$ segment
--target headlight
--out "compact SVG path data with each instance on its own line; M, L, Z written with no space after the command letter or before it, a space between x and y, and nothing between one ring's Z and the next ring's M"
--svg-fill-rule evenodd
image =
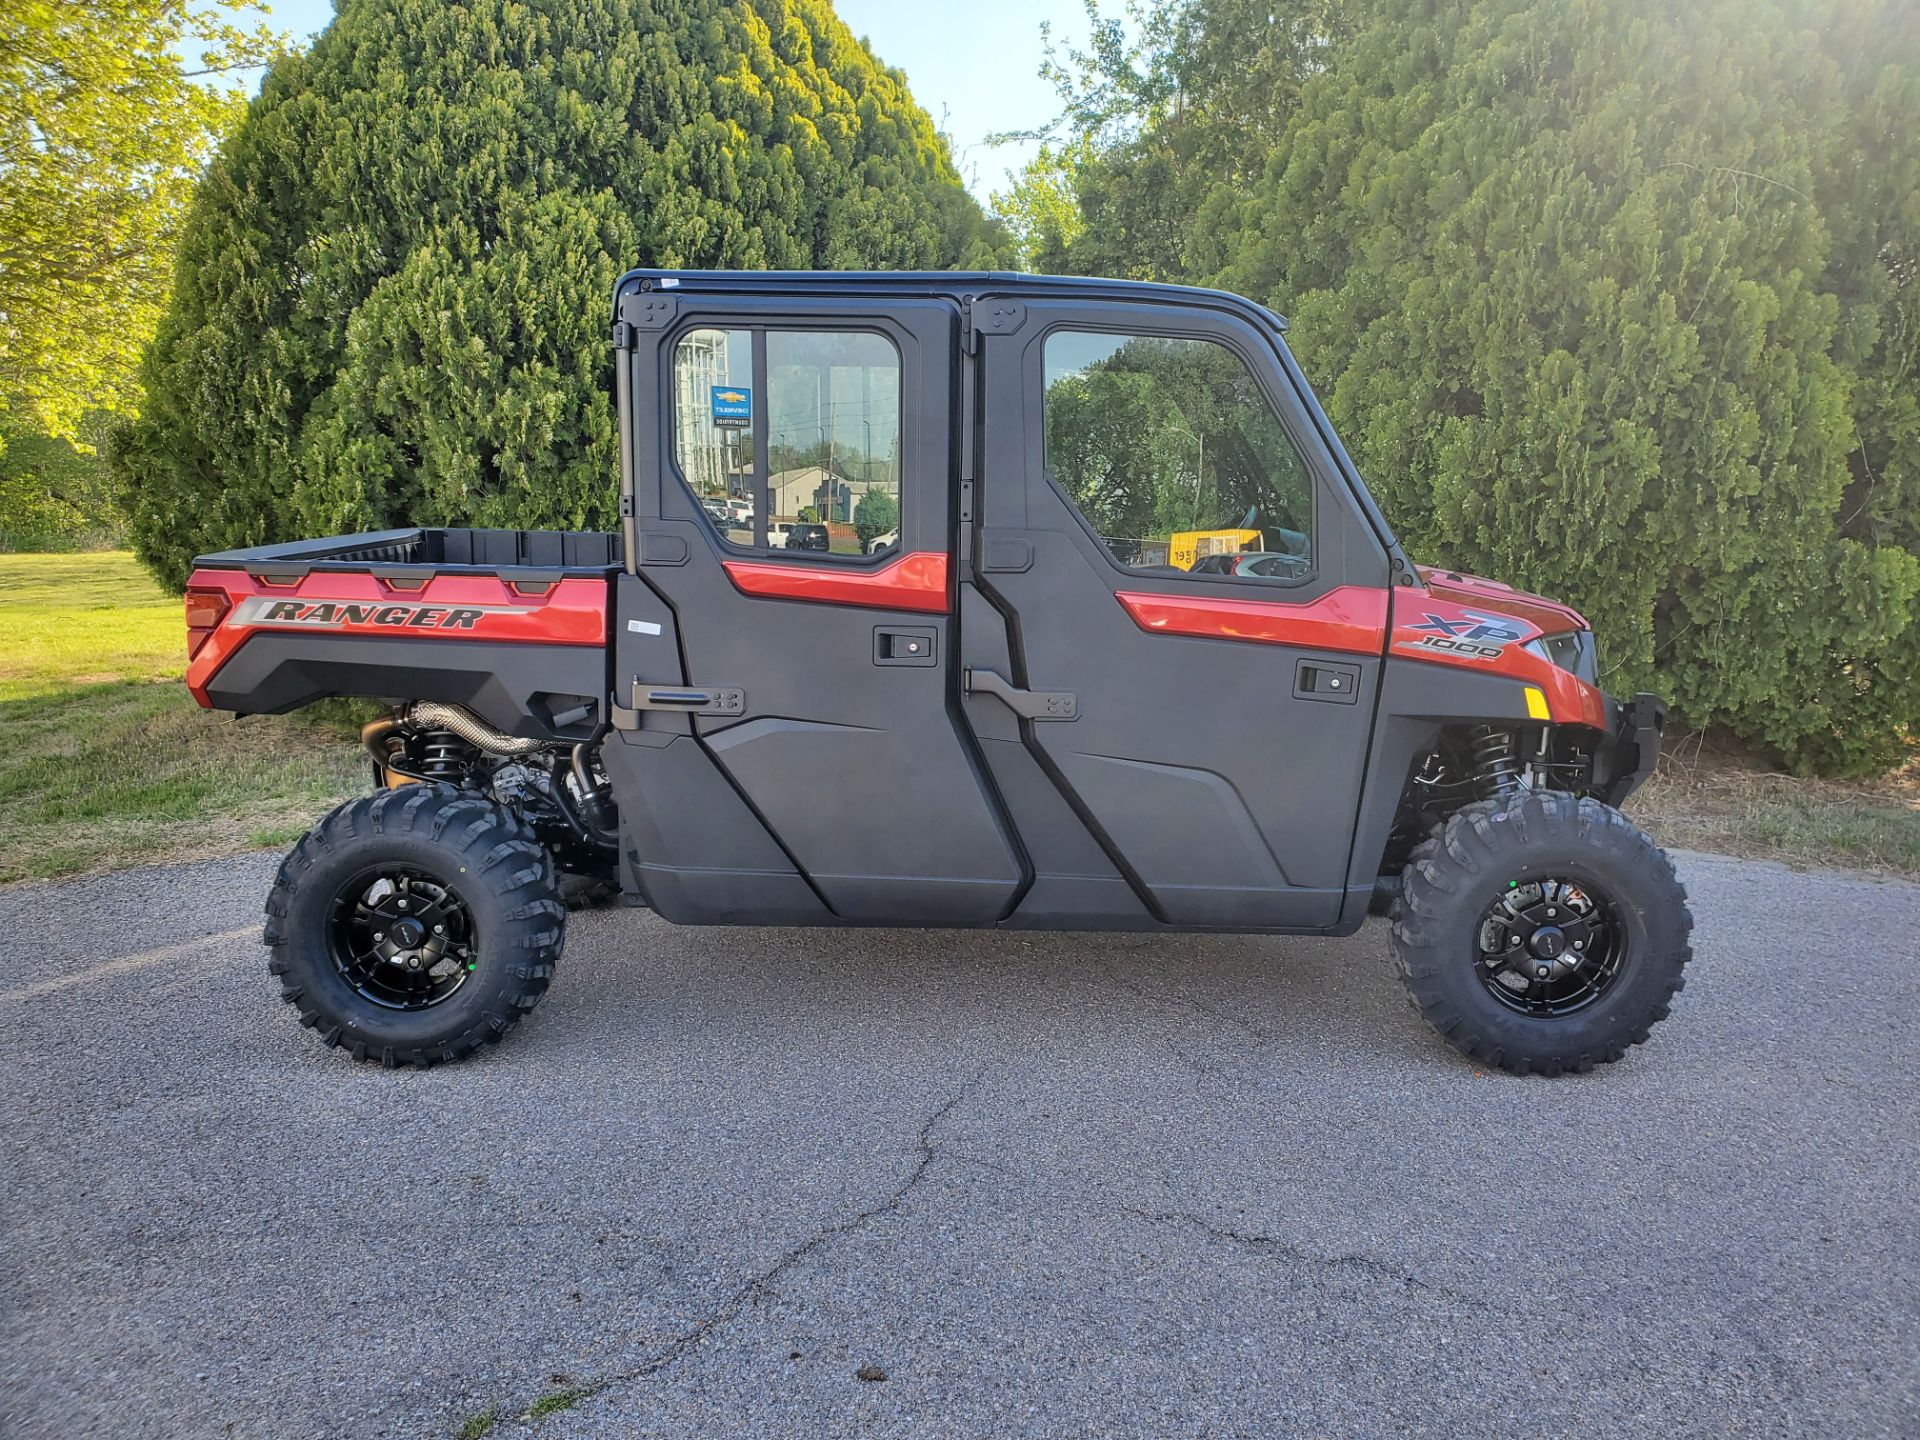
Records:
M1592 631L1583 630L1541 636L1526 643L1523 648L1589 684L1597 684L1597 647Z

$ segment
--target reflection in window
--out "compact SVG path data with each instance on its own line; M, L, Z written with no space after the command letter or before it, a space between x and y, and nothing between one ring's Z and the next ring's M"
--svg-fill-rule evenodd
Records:
M840 554L879 554L898 545L900 488L900 367L891 342L874 333L769 331L768 336L769 497L770 544Z
M746 330L698 329L684 335L675 348L673 372L675 454L683 476L718 529L734 543L753 544L757 489L751 421L754 334Z
M1120 564L1220 578L1297 582L1312 575L1312 488L1304 463L1241 359L1215 341L1069 331L1052 334L1045 343L1045 440L1047 468Z

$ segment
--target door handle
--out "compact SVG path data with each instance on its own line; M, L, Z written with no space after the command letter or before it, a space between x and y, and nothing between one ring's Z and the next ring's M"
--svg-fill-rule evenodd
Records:
M994 670L968 668L963 673L963 687L966 692L988 695L1000 701L1024 719L1035 721L1074 721L1078 717L1077 696L1073 692L1028 690L1015 687Z
M1293 693L1296 698L1339 704L1355 704L1361 687L1361 670L1357 664L1302 659L1298 662Z
M881 666L933 666L936 662L936 633L931 627L915 627L909 628L882 626L874 629L873 664Z

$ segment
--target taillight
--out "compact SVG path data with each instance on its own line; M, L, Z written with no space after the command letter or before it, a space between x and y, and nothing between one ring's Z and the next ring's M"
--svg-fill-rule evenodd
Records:
M221 623L231 607L231 600L224 590L190 589L185 592L184 599L188 655L190 661Z

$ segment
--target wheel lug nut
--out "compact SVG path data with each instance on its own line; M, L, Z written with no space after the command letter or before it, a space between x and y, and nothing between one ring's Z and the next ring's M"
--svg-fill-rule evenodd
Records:
M408 956L407 965L410 970L418 970L420 966L420 961L418 955Z
M374 938L376 942L384 941L385 937L384 932L374 932Z
M1536 968L1536 977L1540 979L1544 979L1548 978L1551 972L1551 967L1547 965L1541 965Z
M437 935L445 935L445 926L438 924L434 926L434 933Z
M402 910L406 910L410 903L405 899L400 899L398 902L398 908ZM1550 909L1549 914L1553 913Z

